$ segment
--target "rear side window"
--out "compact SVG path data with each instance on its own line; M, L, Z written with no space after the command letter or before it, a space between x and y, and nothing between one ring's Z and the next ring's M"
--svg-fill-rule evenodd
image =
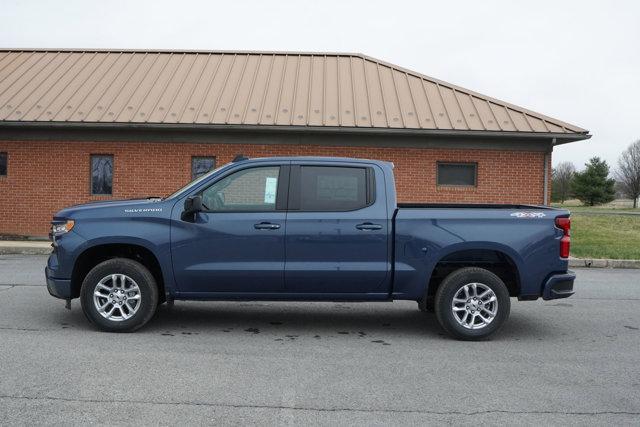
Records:
M367 187L367 168L311 166L301 166L300 211L346 211L359 209L368 206Z

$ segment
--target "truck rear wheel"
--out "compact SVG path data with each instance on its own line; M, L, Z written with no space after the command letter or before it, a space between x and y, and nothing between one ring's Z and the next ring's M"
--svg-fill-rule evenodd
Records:
M103 262L94 267L86 276L82 285L80 298L83 311L86 317L101 330L112 332L132 332L146 324L154 314L158 303L158 290L154 277L146 267L134 260L123 258L114 258Z
M440 324L446 331L457 339L466 340L482 340L498 330L508 318L510 310L510 299L508 289L502 280L493 273L485 269L474 267L466 267L450 273L442 282L438 288L435 299L435 309L437 318Z

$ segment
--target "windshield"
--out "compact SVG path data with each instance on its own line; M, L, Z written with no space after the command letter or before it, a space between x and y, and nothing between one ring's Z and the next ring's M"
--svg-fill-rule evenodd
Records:
M231 164L229 163L221 166L220 167L210 171L203 175L190 182L172 194L167 197L167 199L171 199L179 195L183 192L189 188L198 184L219 171Z

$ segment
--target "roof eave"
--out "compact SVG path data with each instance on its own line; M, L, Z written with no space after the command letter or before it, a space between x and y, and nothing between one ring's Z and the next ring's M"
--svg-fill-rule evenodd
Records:
M302 126L270 125L222 124L138 123L70 122L34 122L12 121L0 121L0 128L15 129L55 129L96 130L100 129L159 130L168 130L177 131L182 130L206 132L211 131L234 131L267 132L283 132L345 134L372 134L424 136L451 137L467 137L513 139L539 139L547 142L551 139L553 146L588 139L592 136L588 132L582 133L523 132L511 131L461 130L404 128L358 127Z
M564 137L556 137L555 136L551 143L555 146L578 141L591 139L592 135L588 133L588 130L584 133L577 134L573 134L567 135L571 137L564 136L566 137L562 138Z

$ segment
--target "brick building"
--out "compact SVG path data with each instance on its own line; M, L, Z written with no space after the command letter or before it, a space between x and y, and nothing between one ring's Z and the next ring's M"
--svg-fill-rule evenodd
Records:
M0 234L46 235L52 214L63 206L97 200L166 195L212 167L228 162L239 153L252 157L283 155L324 155L381 159L395 162L399 201L546 204L550 198L551 152L556 145L590 138L587 130L360 54L221 52L0 50Z

